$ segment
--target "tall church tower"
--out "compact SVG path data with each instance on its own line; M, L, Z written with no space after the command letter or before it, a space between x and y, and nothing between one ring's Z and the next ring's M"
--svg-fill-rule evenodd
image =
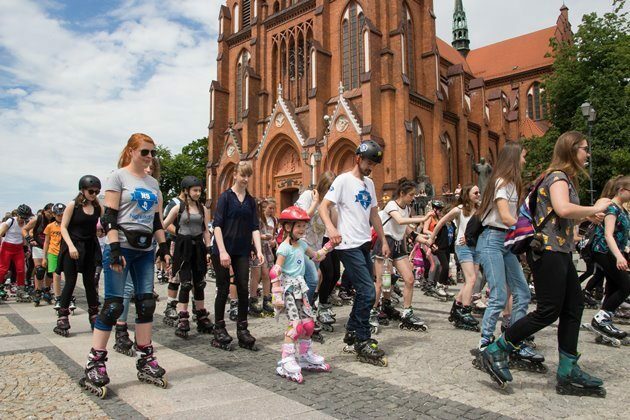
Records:
M470 42L468 34L468 30L466 16L463 5L463 0L455 0L455 8L453 16L453 39L452 46L465 57L467 56L470 50Z

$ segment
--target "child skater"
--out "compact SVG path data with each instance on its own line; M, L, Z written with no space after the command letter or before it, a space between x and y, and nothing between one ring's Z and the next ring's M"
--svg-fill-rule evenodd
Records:
M282 358L279 362L276 370L278 375L299 383L303 381L301 370L324 371L330 371L330 365L325 363L323 357L313 353L311 337L315 326L313 311L309 303L307 293L309 289L304 279L305 269L305 260L307 256L316 261L321 261L331 247L327 244L317 252L310 248L304 239L307 223L310 219L306 211L296 206L292 206L282 211L279 221L284 231L284 239L278 248L276 264L270 269L270 278L272 283L273 303L277 314L285 308L289 323L282 348ZM298 351L298 358L296 361L296 343Z

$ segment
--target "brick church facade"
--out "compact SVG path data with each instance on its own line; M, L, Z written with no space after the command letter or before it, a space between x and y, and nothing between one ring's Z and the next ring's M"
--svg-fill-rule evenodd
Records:
M397 179L403 176L421 181L429 179L439 196L442 188L453 190L456 185L477 181L472 166L483 156L492 164L504 142L544 134L548 127L545 95L539 84L550 71L554 60L548 56L550 38L570 42L572 37L567 8L563 5L555 26L470 51L463 0L455 0L452 44L447 43L436 36L433 0L227 0L220 10L217 67L217 79L210 86L209 157L207 171L208 196L213 206L217 196L231 185L235 166L239 160L252 160L254 171L249 190L256 197L276 197L281 209L293 203L300 191L315 183L322 172L332 170L338 174L351 168L356 147L363 140L372 139L384 146L384 161L372 174L380 198L387 193Z

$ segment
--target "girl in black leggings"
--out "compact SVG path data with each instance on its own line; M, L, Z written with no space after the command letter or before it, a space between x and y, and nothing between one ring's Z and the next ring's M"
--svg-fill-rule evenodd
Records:
M601 309L594 317L591 322L592 327L603 334L618 339L623 339L627 336L626 332L620 330L612 324L612 318L617 309L630 294L630 276L628 272L628 255L630 224L630 218L623 206L630 201L630 176L625 176L616 180L613 192L612 203L605 212L604 224L596 227L593 243L593 257L596 264L603 268L607 280L605 296Z
M61 233L63 240L60 248L58 273L63 271L65 282L61 296L58 324L55 328L55 332L66 337L70 327L68 319L70 302L76 285L78 273L82 273L83 282L88 305L88 313L90 324L93 329L99 309L98 294L94 280L97 262L101 258L100 247L96 233L96 226L101 215L101 208L97 198L101 188L101 182L96 176L86 175L79 180L79 193L75 199L68 204L64 212L61 224Z
M247 192L247 186L253 171L252 164L241 160L234 171L234 183L232 187L221 194L218 198L214 221L214 243L211 252L211 256L216 275L217 292L215 302L215 314L216 320L212 345L229 351L232 338L226 331L224 318L226 301L228 297L230 282L230 272L228 268L232 267L238 296L238 311L237 334L240 346L254 350L255 339L249 334L247 318L248 312L248 296L249 262L252 240L254 244L258 260L264 265L265 259L262 252L260 231L255 199Z

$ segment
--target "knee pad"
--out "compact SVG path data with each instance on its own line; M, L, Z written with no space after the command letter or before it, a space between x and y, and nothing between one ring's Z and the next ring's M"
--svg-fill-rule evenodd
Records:
M115 297L106 299L105 300L99 316L100 321L104 324L111 327L115 325L118 319L123 312L124 308L123 297Z
M302 337L304 338L308 338L313 334L315 326L314 320L310 318L302 320L302 321L301 327L302 325Z
M297 321L291 321L288 326L285 335L290 338L294 341L301 337L303 333L303 328L300 320L295 320Z
M168 290L177 291L178 291L179 287L179 283L177 283L169 282L167 288Z
M156 304L155 299L152 293L142 294L136 296L136 303L135 301L137 317L136 323L149 323L153 321L153 315L155 311Z
M46 270L43 266L39 265L40 266L35 267L35 275L37 280L44 280L46 274Z
M189 292L192 290L193 286L192 282L190 281L182 281L180 284L182 293L183 292Z

